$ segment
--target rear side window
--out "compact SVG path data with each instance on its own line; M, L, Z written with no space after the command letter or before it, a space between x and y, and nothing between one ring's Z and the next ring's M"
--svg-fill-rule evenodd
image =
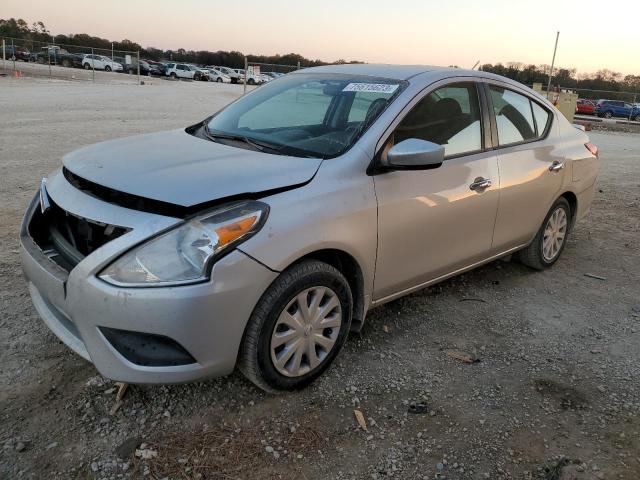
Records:
M537 129L537 136L540 137L543 135L546 130L550 115L548 111L542 107L537 103L532 101L531 103L535 121ZM588 104L590 102L584 102Z
M490 85L490 91L497 127L498 138L500 146L532 140L536 138L536 128L534 123L532 107L529 98L513 91L496 86Z
M472 83L461 83L449 85L435 90L422 99L407 115L398 126L394 133L393 143L397 143L410 138L418 138L445 146L445 156L457 155L482 150L482 128L480 118L480 110L476 86Z

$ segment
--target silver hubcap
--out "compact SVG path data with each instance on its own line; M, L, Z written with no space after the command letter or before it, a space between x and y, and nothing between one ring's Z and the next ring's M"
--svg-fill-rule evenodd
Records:
M330 352L334 346L338 336L342 322L342 315L340 302L335 292L329 288L317 286L304 290L289 302L278 318L271 337L271 358L274 366L279 373L288 377L295 377L305 375L320 365Z
M542 251L544 259L549 262L555 259L555 257L559 254L565 239L568 225L566 211L562 208L557 208L549 218L545 227L542 244Z

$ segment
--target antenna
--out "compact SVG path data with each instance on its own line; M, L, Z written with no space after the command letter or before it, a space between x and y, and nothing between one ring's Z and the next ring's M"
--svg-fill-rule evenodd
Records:
M471 70L475 70L475 68L479 65L480 61L479 59L473 66L471 69Z
M555 60L558 43L560 33L558 30L556 38L553 55L551 67L549 75L549 77L547 89L547 99L549 99L549 95L552 81L554 68L555 64Z

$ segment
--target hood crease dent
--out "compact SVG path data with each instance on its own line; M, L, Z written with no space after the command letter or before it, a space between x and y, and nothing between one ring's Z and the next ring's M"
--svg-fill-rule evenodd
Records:
M196 137L183 130L173 130L102 142L74 151L63 158L65 177L76 187L103 200L130 208L171 216L185 217L221 203L235 199L258 198L302 186L311 181L323 159L294 157L271 154L225 145Z

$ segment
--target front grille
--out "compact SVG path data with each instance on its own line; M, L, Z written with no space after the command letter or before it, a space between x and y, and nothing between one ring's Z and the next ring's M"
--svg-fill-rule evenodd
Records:
M30 236L48 257L68 272L72 270L83 258L110 241L130 230L124 227L101 223L74 215L66 211L50 200L50 208L43 214L40 209L36 209L29 223L28 230Z

